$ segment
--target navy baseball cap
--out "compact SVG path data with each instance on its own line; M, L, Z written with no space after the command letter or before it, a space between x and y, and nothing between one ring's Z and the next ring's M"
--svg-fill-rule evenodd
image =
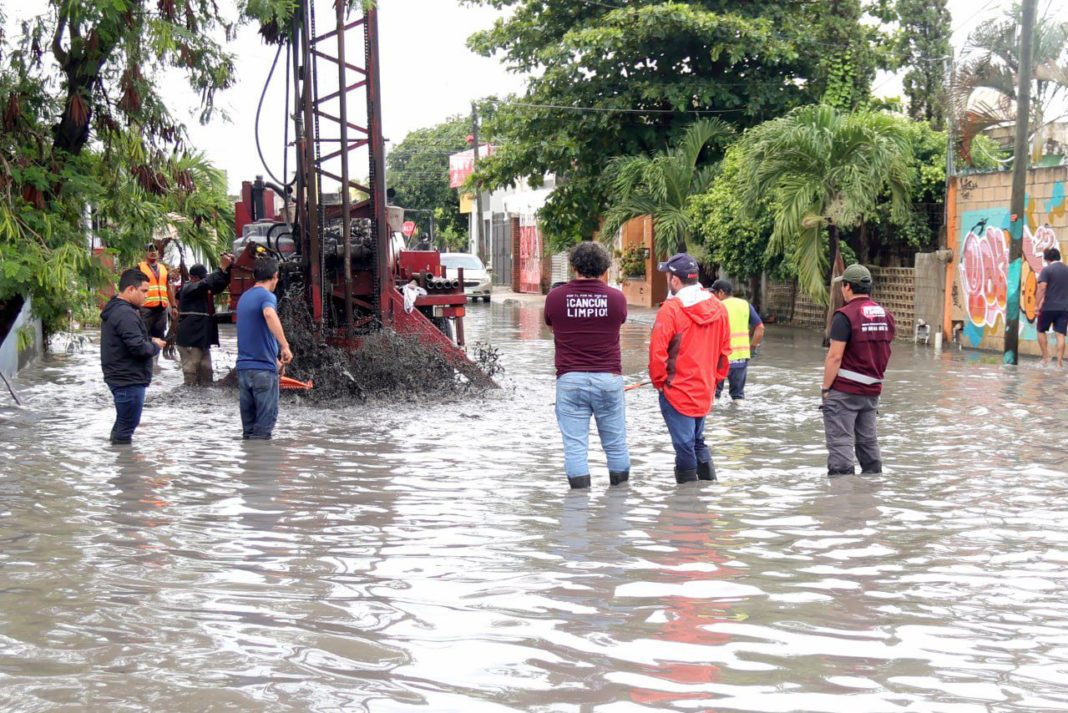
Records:
M678 253L665 262L659 263L657 269L662 272L669 272L679 277L692 278L697 279L699 272L697 261L693 257L686 253Z

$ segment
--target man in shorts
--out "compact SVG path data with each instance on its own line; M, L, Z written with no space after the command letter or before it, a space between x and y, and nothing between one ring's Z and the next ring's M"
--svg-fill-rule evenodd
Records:
M1043 256L1047 263L1039 275L1036 299L1038 313L1037 324L1037 338L1042 356L1042 364L1047 365L1050 361L1047 333L1051 326L1056 334L1057 344L1057 365L1062 368L1066 349L1065 335L1068 330L1068 266L1061 261L1061 253L1056 247L1045 250Z

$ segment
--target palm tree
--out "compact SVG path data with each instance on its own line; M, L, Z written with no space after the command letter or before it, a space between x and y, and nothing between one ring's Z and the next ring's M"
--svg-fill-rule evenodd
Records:
M971 138L986 128L1002 123L1015 121L1019 70L1019 50L1018 35L1022 10L1018 3L1000 19L983 23L969 38L966 57L960 66L953 83L953 109L960 132L965 155L969 155ZM1037 19L1033 34L1032 89L1031 95L1032 159L1038 161L1043 149L1045 129L1063 116L1047 117L1049 108L1060 105L1068 89L1068 22L1045 16Z
M656 250L663 255L686 251L691 245L693 226L687 207L691 197L706 192L715 174L715 165L698 166L702 151L713 139L720 143L732 134L730 127L717 119L701 119L690 125L676 146L649 156L645 155L617 157L611 160L606 169L606 176L610 182L610 202L601 231L602 238L609 241L628 220L646 215L652 216Z
M809 105L751 129L741 140L745 158L740 179L743 209L759 205L761 199L772 199L774 226L768 249L772 255L786 254L788 246L796 257L799 283L808 294L826 305L829 294L828 259L838 262L840 232L857 226L874 210L878 199L889 193L892 218L902 220L906 217L913 178L913 154L905 122L886 113L869 111L841 112L827 105ZM824 241L824 227L829 237L829 252Z

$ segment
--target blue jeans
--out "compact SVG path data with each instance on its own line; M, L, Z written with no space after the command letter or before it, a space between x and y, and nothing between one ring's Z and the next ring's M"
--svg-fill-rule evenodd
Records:
M746 381L748 360L730 363L727 379L730 397L735 400L745 399L744 390ZM715 397L719 398L723 390L723 386L724 382L718 382Z
M240 408L243 430L243 438L267 440L271 438L278 414L279 390L279 377L277 372L272 370L241 370L237 372L240 394Z
M695 418L679 413L661 392L658 397L661 411L669 432L676 455L675 463L677 470L683 471L696 470L698 462L706 463L711 461L711 453L704 441L703 434L705 423L705 417Z
M589 423L592 415L595 419L598 432L607 460L609 471L619 473L629 470L630 462L626 438L623 376L607 373L571 372L558 377L556 385L556 414L564 445L564 469L568 478L589 475L588 454Z
M109 387L112 393L116 410L116 419L111 431L110 438L113 443L130 443L135 430L140 423L145 399L146 385L128 385L119 387Z

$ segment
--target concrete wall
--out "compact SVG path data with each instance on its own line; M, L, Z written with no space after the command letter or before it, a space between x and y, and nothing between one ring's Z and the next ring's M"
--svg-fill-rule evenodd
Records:
M953 260L947 271L944 328L949 334L959 330L963 345L986 350L1003 351L1006 318L1011 184L1011 172L959 176L950 192L950 221L947 233ZM1019 271L1021 281L1019 350L1021 354L1038 355L1035 301L1038 274L1043 266L1042 251L1050 246L1066 251L1060 240L1068 234L1067 166L1028 170L1022 261Z
M43 352L44 341L41 322L31 316L31 302L28 298L7 336L0 345L0 372L9 378ZM18 332L27 326L32 335L31 344L20 352L18 348Z
M917 253L915 257L913 315L916 321L922 320L929 326L931 335L943 325L943 317L946 269L944 261L935 253Z

